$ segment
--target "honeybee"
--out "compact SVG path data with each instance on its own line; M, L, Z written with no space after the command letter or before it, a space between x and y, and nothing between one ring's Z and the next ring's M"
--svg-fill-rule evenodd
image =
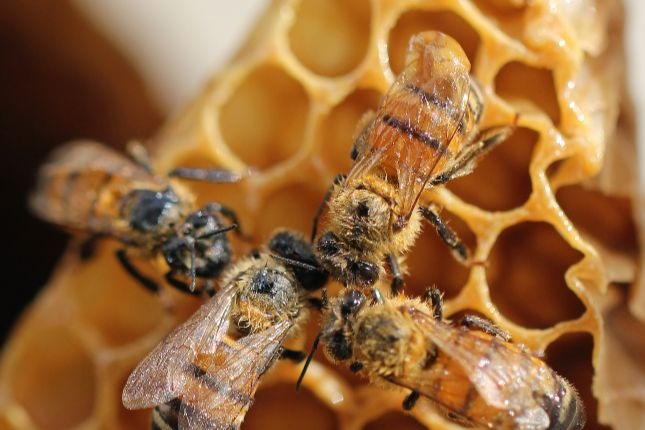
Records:
M268 371L279 357L300 361L304 357L304 353L283 348L282 344L287 338L297 333L308 314L307 292L319 288L326 282L327 275L317 267L310 245L300 236L286 230L273 236L269 244L269 252L255 252L233 265L223 274L221 290L184 323L171 332L136 368L128 379L123 392L123 403L128 410L154 407L152 429L238 429L251 403L261 376Z
M320 337L328 357L334 361L349 362L351 370L365 372L373 380L389 383L412 390L402 403L405 409L410 410L421 395L428 398L449 418L464 425L496 429L567 430L582 429L585 423L585 414L583 404L575 389L544 362L532 355L524 347L510 342L510 336L487 320L473 315L464 316L459 326L443 318L441 294L435 289L427 290L424 300L408 298L401 295L385 300L376 289L371 300L357 289L348 289L340 296L331 300L323 316L323 326Z
M154 175L148 164L144 147L135 143L130 146L131 159L94 141L73 141L57 150L39 171L37 187L30 200L32 211L41 218L75 232L87 233L93 236L112 236L126 246L115 253L124 268L145 287L158 292L158 284L139 272L130 260L133 255L149 258L162 254L169 269L165 276L170 284L184 291L195 293L196 277L214 279L230 263L232 251L225 233L239 225L236 215L232 210L219 203L210 203L199 209L195 206L195 199L191 192L180 184L172 183L170 178L177 177L215 182L234 182L240 179L239 175L228 171L181 168L171 171L166 178ZM190 285L176 276L189 277ZM223 218L228 218L232 224L226 226Z
M395 291L403 282L397 259L413 245L421 227L421 216L431 222L440 236L461 262L469 262L468 251L458 237L441 219L434 204L423 206L419 204L421 193L428 188L446 183L452 179L470 173L480 157L507 138L515 128L515 124L482 129L478 127L483 108L482 95L477 83L469 74L470 64L464 52L457 42L445 34L434 32L425 32L413 36L410 41L404 69L392 85L375 114L369 115L360 122L352 153L354 164L346 177L339 176L326 195L314 219L312 237L320 263L334 277L347 285L365 287L373 285L383 272L383 260L387 259L393 277L392 286ZM316 238L318 220L327 205L328 213L320 235Z

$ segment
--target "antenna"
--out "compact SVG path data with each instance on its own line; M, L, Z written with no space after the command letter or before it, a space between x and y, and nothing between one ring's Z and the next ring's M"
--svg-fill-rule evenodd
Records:
M307 370L313 358L313 356L319 344L322 333L321 330L316 337L312 345L312 347L304 365L296 384L296 391L299 391L303 380Z
M190 291L193 292L195 291L196 283L196 252L195 245L193 241L190 242L191 260L191 280Z
M291 266L303 269L314 272L324 273L323 269L316 266L286 257L274 254L271 254L271 257L275 259L283 262Z
M203 239L207 238L238 228L238 224L231 224L231 225L204 234L196 237L196 239Z

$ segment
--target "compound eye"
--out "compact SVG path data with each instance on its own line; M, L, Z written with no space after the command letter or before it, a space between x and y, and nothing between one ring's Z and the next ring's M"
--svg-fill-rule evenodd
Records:
M361 218L365 218L369 216L369 206L367 202L365 201L360 201L357 205L355 209L357 216Z
M349 265L349 270L353 275L356 281L360 286L367 287L372 286L379 278L379 267L372 263L365 261L358 261L356 262L351 262Z
M361 307L363 303L365 298L363 294L356 290L349 290L344 296L340 305L340 309L342 316L346 319L350 315L354 313Z
M320 253L327 256L332 256L337 254L340 250L337 237L333 233L329 232L322 235L318 240L317 247Z

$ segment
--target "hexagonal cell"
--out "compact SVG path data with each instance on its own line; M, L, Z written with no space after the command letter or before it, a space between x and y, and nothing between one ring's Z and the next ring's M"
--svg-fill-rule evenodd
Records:
M412 417L401 412L391 411L383 415L377 419L366 424L363 428L365 430L387 430L391 429L410 430L423 430L427 428L421 424Z
M464 200L483 209L491 211L509 210L522 205L528 198L532 190L529 166L533 150L539 136L537 132L527 128L518 128L511 137L483 157L471 174L452 181L448 184L448 188Z
M566 333L548 346L545 355L545 360L557 373L569 381L579 393L586 410L587 422L584 429L611 429L611 427L601 425L597 420L597 401L593 394L591 388L594 371L592 364L593 339L590 334L582 333Z
M310 430L332 430L340 427L335 413L323 404L316 396L306 389L296 393L292 384L282 383L264 388L260 387L255 396L255 401L246 416L243 427L248 430L260 429L265 430L277 430L306 428Z
M15 362L15 367L9 376L9 384L15 398L24 408L38 427L44 429L67 429L77 426L92 416L97 388L96 376L91 356L78 339L62 326L51 326L32 331L21 346L21 355Z
M480 42L479 34L461 17L450 11L429 11L413 10L402 14L399 18L389 37L388 48L390 67L395 74L400 73L404 66L408 43L412 35L424 31L433 30L443 32L454 38L462 47L473 66L474 64Z
M265 169L287 159L294 154L302 144L309 106L309 99L301 84L277 66L261 66L249 74L221 108L220 125L225 142L237 156L250 166Z
M324 196L324 192L311 189L307 184L296 184L285 188L281 189L266 198L260 211L262 215L257 221L258 222L257 235L264 240L268 239L273 232L279 228L288 228L298 230L308 238L311 232L313 218Z
M469 269L456 260L448 246L442 241L432 224L424 222L423 231L412 249L407 256L407 263L410 275L406 278L405 292L410 295L420 295L429 287L434 285L444 292L446 299L456 296L468 279ZM458 235L472 253L476 247L476 237L463 220L444 209L440 215Z
M503 31L512 37L520 40L523 34L526 20L524 14L527 4L527 0L472 0L476 6L488 19L492 21Z
M157 326L163 317L163 306L158 296L153 294L135 280L119 265L114 253L116 244L112 241L98 244L97 255L77 268L72 291L79 310L82 321L98 329L104 341L111 346L123 345L136 340ZM145 261L133 260L138 267L149 276L154 276L155 269Z
M567 287L564 276L567 269L582 258L582 254L570 247L550 224L541 222L527 222L507 228L500 234L488 260L487 275L492 300L504 315L515 322L526 327L537 328L547 328L561 321L574 319L582 315L585 309L583 305L573 292Z
M599 191L584 188L578 184L559 189L556 194L556 199L564 211L577 228L601 241L603 245L613 250L637 255L639 249L636 228L634 221L631 201L627 198L606 195Z
M529 111L540 110L549 116L554 125L558 125L560 120L560 110L553 74L550 70L530 66L520 62L514 61L506 64L500 69L495 79L495 90L499 96L514 104L522 111Z
M352 93L336 106L332 110L321 122L317 133L319 145L319 149L321 156L334 172L347 172L352 164L350 154L358 122L369 110L376 110L382 95L374 90L363 90L359 89Z
M298 6L294 23L289 32L289 43L294 54L302 64L316 74L327 76L338 76L349 72L359 64L366 54L370 33L371 6L369 0L302 0Z

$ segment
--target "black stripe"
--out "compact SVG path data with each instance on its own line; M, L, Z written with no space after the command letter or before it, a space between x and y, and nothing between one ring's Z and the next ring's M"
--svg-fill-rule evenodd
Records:
M550 410L548 414L550 420L550 424L547 430L566 430L581 429L585 422L581 418L578 409L578 400L573 390L566 381L553 372L553 374L559 386L557 397L558 401L552 401L552 405L557 406L554 410Z
M414 127L408 122L406 123L390 115L384 115L381 120L387 125L403 132L427 146L438 151L441 145L441 141Z
M251 396L235 388L230 386L224 381L218 381L205 372L204 370L193 363L192 362L187 370L191 375L202 382L206 387L215 392L221 393L222 389L226 389L226 398L240 405L245 406L251 403L253 399Z
M236 430L239 428L237 426L229 422L225 422L215 417L207 416L190 405L186 403L183 403L182 406L184 410L184 414L191 417L195 417L207 425L206 429L207 428L214 428L224 430Z
M423 102L432 104L441 108L445 109L450 105L447 101L438 97L433 93L429 93L421 88L409 83L403 87L407 90L419 96Z
M421 100L427 104L431 104L447 111L452 107L452 103L445 99L437 97L435 93L429 93L421 88L411 84L406 84L404 88L418 96ZM467 116L458 111L456 112L453 111L451 116L453 120L458 121L457 130L461 135L465 132L466 125L464 121ZM465 111L472 111L469 105L467 105Z

